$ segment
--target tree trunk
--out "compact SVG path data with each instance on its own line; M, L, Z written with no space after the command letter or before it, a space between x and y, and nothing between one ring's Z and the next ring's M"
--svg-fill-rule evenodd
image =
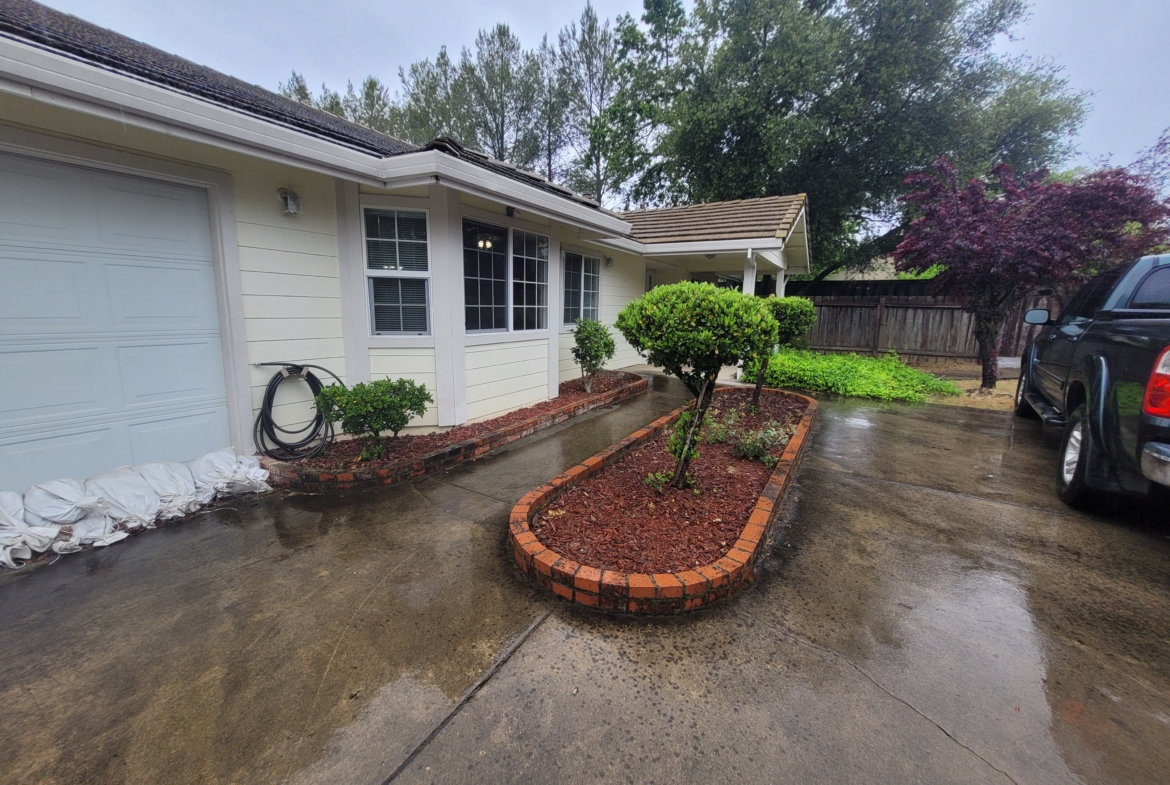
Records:
M974 329L974 336L978 342L980 364L982 368L982 375L981 390L994 390L998 379L998 348L997 343L999 328L999 321L987 318L983 319L976 317Z
M592 388L593 374L586 374L583 370L582 374L583 384L583 388L586 393L592 393Z
M758 373L751 406L756 409L758 407L762 388L765 381L766 372L769 363L770 357L766 356L761 360L760 368Z
M686 488L686 478L690 460L689 454L701 427L708 408L713 398L714 386L714 379L705 381L696 400L695 411L682 452L677 462L672 484L675 488L682 489Z

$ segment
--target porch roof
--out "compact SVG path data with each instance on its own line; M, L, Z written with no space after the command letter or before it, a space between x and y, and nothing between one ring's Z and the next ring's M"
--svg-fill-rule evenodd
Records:
M807 203L807 197L804 193L787 196L778 196L690 205L677 207L626 212L619 215L632 225L631 237L638 242L649 245L713 241L760 239L778 239L785 242L797 226L798 220Z

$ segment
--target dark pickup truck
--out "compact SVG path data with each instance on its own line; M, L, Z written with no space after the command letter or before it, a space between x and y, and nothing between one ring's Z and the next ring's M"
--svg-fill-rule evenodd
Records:
M1069 505L1082 506L1101 492L1147 495L1155 485L1170 486L1170 255L1147 257L1112 268L1087 282L1054 322L1046 309L1028 311L1025 321L1046 327L1024 351L1016 396L1016 414L1037 417L1063 428L1056 472L1058 496Z

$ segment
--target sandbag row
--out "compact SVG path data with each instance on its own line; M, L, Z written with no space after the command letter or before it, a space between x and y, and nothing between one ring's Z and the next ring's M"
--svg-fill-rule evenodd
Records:
M157 522L182 517L213 501L216 497L268 491L268 474L254 457L236 455L230 448L208 454L187 464L167 461L122 468L84 480L60 479L34 485L21 494L8 491L0 492L0 566L18 568L35 554L49 550L63 554L77 551L87 546L105 546L126 538L131 531L157 526Z

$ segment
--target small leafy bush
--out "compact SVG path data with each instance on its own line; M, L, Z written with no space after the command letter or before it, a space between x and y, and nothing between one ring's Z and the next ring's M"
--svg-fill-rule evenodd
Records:
M717 444L726 443L733 433L734 426L738 420L738 414L733 410L720 419L715 417L716 413L712 410L712 418L705 429L703 440L709 444Z
M665 487L672 482L673 472L663 471L665 472L655 472L649 473L644 480L644 484L651 486L659 493L662 493Z
M574 345L571 351L574 359L581 368L585 392L592 392L593 377L603 368L605 362L614 357L616 350L616 345L607 327L596 320L583 319L578 321L573 331Z
M359 383L352 386L336 385L325 388L316 396L315 405L327 422L340 422L343 432L364 441L361 458L367 460L381 457L384 448L381 435L384 431L392 431L394 438L415 417L423 415L427 404L434 401L426 387L408 379L390 380L385 379L367 383Z
M813 302L807 298L795 297L785 297L781 298L769 297L766 301L779 326L777 344L781 347L788 347L796 340L802 337L815 324L816 318L815 308Z
M768 422L761 429L753 431L738 431L731 436L732 452L734 457L757 461L770 468L774 467L780 459L772 453L778 448L786 445L795 431L795 426L783 426L774 422Z
M679 463L685 458L687 462L699 458L698 439L693 437L691 431L695 416L693 411L689 410L682 413L675 423L667 440L666 451Z
M809 351L790 349L782 349L770 359L765 372L767 386L784 387L827 392L847 396L892 401L923 402L931 395L959 395L959 390L953 383L905 365L893 350L881 357L866 357L855 354L819 354ZM753 374L758 372L758 365L753 362L748 370Z

